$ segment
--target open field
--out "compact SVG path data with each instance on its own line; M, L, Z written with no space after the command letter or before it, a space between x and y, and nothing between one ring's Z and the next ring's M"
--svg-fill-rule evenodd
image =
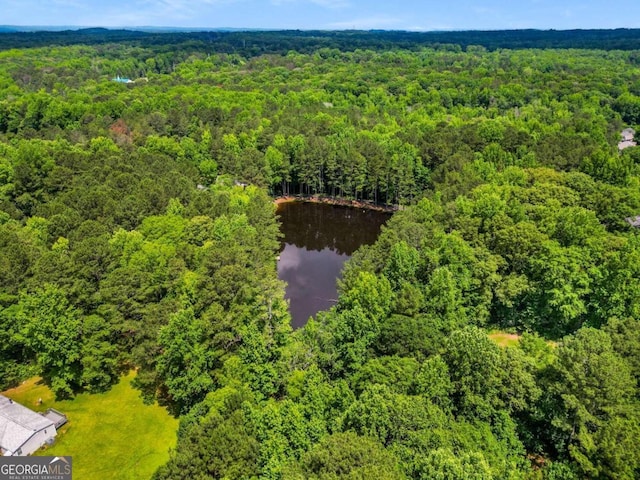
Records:
M135 373L130 373L108 392L99 394L81 394L70 400L56 402L50 389L37 378L31 379L3 394L39 412L52 407L66 414L70 420L60 431L54 445L39 451L37 455L71 455L73 459L73 477L77 480L128 479L148 479L158 467L167 461L169 449L175 447L178 421L169 415L165 409L157 405L145 405L136 390L130 385ZM38 405L38 399L42 399L42 404Z
M488 337L492 340L498 345L502 347L512 347L517 346L518 342L520 341L521 335L498 330L494 330L488 333ZM559 345L559 341L547 340L546 339L546 343L553 348L555 348Z
M489 337L497 344L502 347L509 347L516 346L518 343L521 335L509 333L501 331L493 331L489 333Z

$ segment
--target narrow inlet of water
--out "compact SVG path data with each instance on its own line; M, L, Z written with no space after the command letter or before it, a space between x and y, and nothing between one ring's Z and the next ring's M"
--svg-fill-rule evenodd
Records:
M278 264L278 277L287 282L286 297L289 301L293 328L299 328L305 325L310 317L323 310L329 309L337 301L337 282L345 261L349 259L359 246L374 243L380 232L380 228L391 216L387 213L356 208L314 203L292 202L279 205L277 213L280 217L283 236Z

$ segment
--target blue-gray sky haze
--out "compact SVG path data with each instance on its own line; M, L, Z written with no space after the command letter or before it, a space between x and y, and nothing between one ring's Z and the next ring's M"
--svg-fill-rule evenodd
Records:
M597 28L640 28L640 2L556 0L452 0L448 1L356 0L0 0L0 23L7 25L47 25L124 27L140 26L265 28L270 29L364 29L419 30L513 29L526 28L552 29Z

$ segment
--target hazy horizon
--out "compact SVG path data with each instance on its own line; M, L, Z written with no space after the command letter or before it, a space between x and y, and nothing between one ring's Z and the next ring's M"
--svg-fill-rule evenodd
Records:
M3 26L37 29L64 27L72 29L97 27L114 28L176 29L293 30L367 30L371 29L421 31L498 30L527 29L550 30L640 28L640 4L629 3L623 7L612 7L610 2L568 0L562 3L548 0L528 0L516 4L502 0L486 0L482 1L460 0L454 3L423 1L392 2L353 0L114 0L107 2L100 0L5 0Z
M259 32L297 31L308 32L312 31L343 32L358 31L365 32L369 31L392 32L427 33L483 32L518 31L530 30L543 32L547 31L590 31L639 30L640 26L634 27L568 28L564 29L548 28L485 28L436 29L430 30L419 30L384 28L359 29L345 28L307 28L229 27L223 26L185 27L166 25L117 25L113 26L91 25L31 25L1 24L0 29L12 29L21 33L46 32L78 31L90 29L102 29L114 31L121 30L147 32L156 31L160 32L179 31L188 33L193 32L219 31L224 32Z

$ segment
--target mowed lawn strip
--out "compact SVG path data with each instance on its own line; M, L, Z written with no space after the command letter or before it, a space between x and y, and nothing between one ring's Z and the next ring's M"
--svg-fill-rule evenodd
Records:
M51 406L67 415L69 422L60 430L53 446L39 451L36 455L71 455L73 459L73 476L75 480L130 479L149 479L155 470L169 459L169 449L175 447L178 420L170 416L167 410L157 405L145 405L140 397L139 392L131 387L131 382L136 374L130 373L108 392L99 394L79 394L74 399L56 402L51 391L37 379L32 379L4 393L8 397L36 411L44 411ZM38 404L40 398L43 404Z

